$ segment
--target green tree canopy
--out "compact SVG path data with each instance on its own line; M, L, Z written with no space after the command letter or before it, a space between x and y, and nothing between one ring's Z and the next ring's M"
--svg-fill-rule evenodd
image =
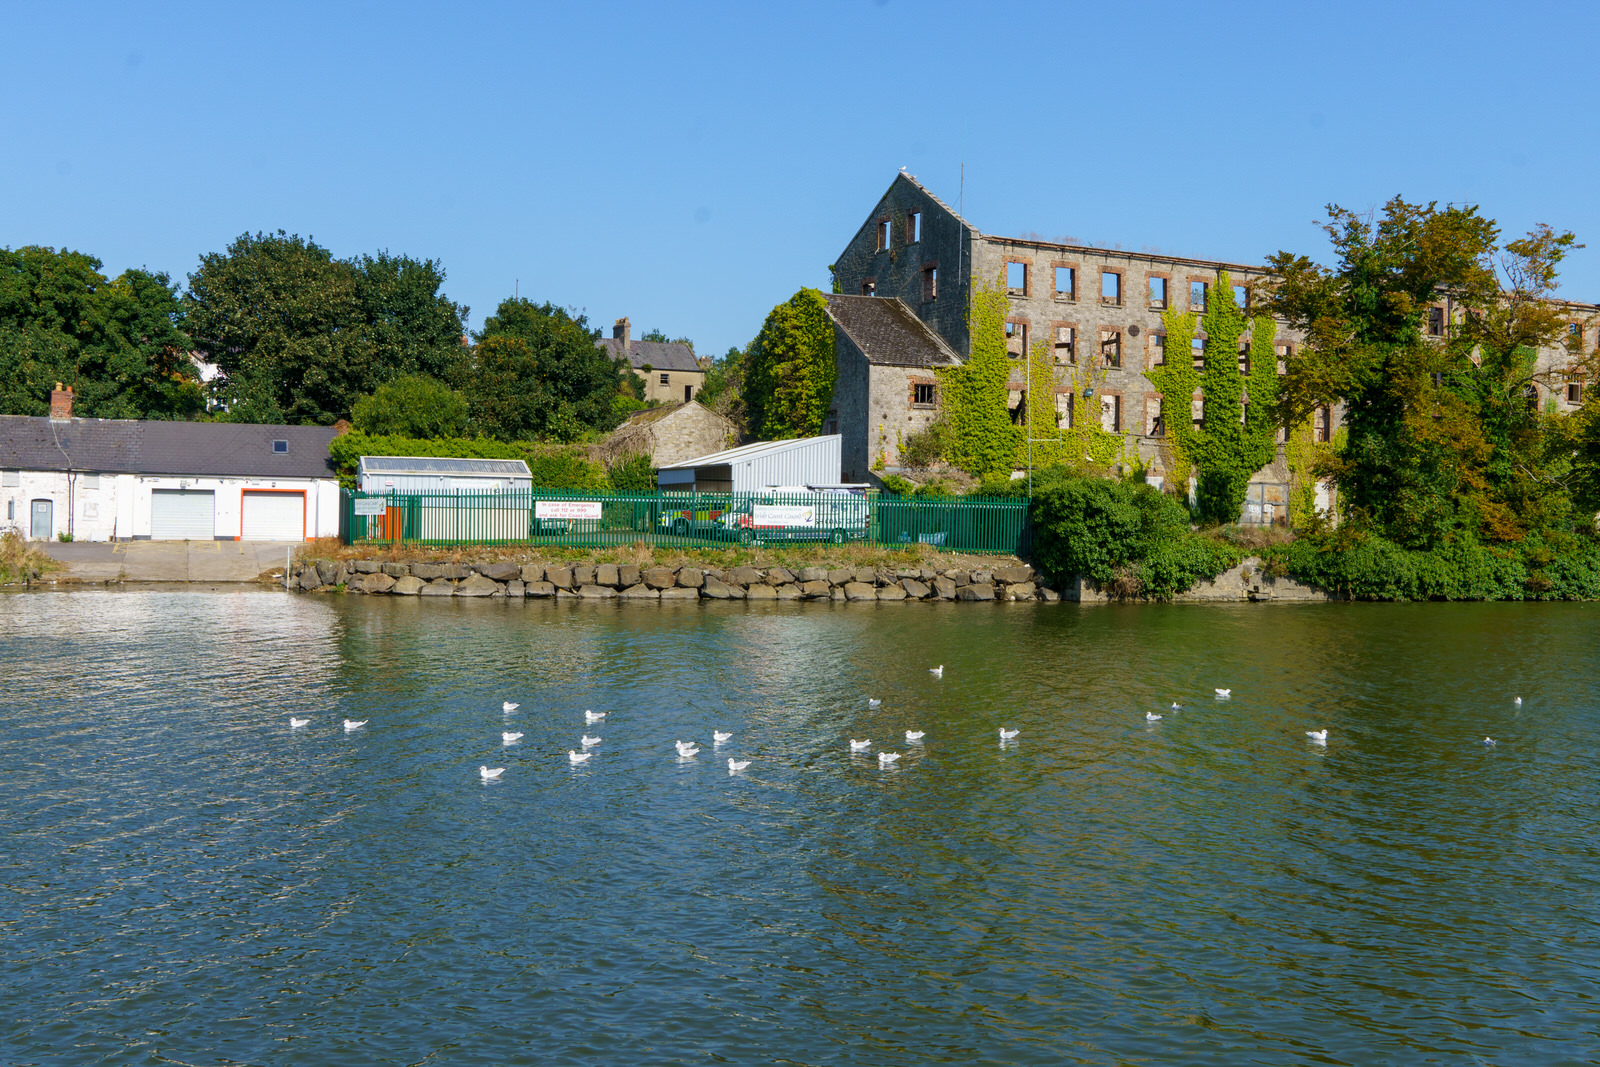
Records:
M187 418L203 409L202 396L183 330L183 310L167 275L130 269L108 283L99 260L82 253L34 246L0 250L0 413L38 415L48 413L48 394L57 380L75 389L74 414L106 418Z
M455 305L438 292L445 275L437 263L384 254L340 261L314 241L282 232L242 236L224 252L202 256L186 301L190 335L227 376L221 389L230 417L238 421L278 421L326 425L351 414L355 401L398 375L422 373L449 382L459 381L466 358L461 339L466 308Z
M779 440L819 434L831 404L836 373L834 332L823 295L817 290L803 287L788 301L773 308L745 355L744 392L750 433L764 440Z
M473 374L468 393L474 419L482 432L501 440L537 438L571 441L588 430L610 429L618 418L611 401L623 384L627 361L614 359L595 343L598 337L583 315L574 316L556 305L517 298L503 301L478 334L473 356Z
M461 394L438 380L424 375L403 375L380 386L372 395L358 399L353 407L352 420L355 428L364 433L380 435L396 435L414 438L460 437L466 433L468 426L467 402Z

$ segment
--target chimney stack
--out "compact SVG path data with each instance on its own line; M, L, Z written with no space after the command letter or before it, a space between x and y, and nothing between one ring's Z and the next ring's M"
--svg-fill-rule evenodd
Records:
M628 317L623 317L615 321L613 332L613 338L621 341L624 352L630 351L631 341L631 327Z
M54 389L50 395L50 419L58 421L70 420L72 416L73 391L71 387L63 388L62 383L57 382Z

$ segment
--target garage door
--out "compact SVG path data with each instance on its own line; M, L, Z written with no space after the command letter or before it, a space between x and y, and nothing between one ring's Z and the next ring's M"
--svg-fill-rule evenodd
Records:
M151 538L158 540L212 540L215 532L215 504L213 491L189 490L159 490L152 491L152 509Z
M266 492L245 490L242 496L242 539L249 540L298 541L305 539L305 494L301 492Z

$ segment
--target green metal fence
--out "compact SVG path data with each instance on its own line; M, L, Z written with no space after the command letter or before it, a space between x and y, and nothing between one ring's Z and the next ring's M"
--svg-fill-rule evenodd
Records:
M344 541L351 544L472 545L540 545L590 548L638 543L683 548L738 544L753 545L798 542L861 543L901 546L924 544L943 550L984 553L1022 553L1028 548L1027 500L962 498L946 500L911 499L842 492L792 494L756 493L687 493L623 494L537 489L370 494L346 490L342 493Z

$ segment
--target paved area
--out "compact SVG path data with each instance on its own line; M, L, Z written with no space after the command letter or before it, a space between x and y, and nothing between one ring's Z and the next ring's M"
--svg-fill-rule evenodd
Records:
M37 545L44 553L68 566L56 576L88 582L122 581L131 582L251 582L265 571L280 572L284 569L286 550L301 551L303 543L244 541L132 541L128 542L45 542Z

